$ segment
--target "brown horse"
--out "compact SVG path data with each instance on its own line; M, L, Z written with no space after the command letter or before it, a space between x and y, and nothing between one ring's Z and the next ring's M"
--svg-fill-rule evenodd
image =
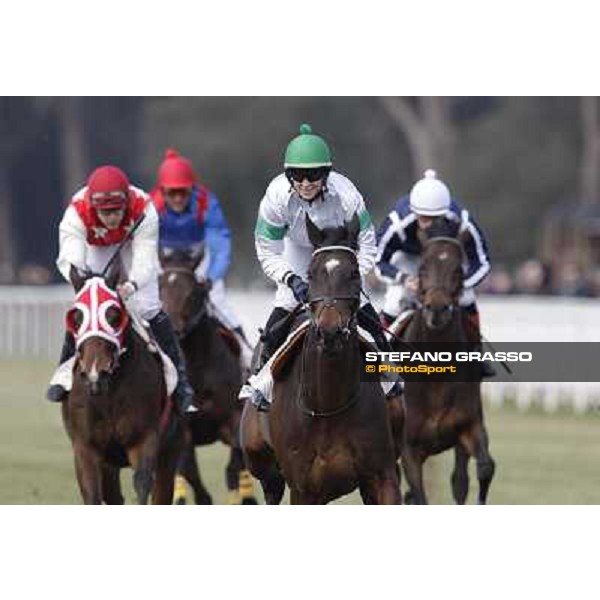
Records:
M250 402L246 402L242 419L242 445L252 473L260 480L268 503L280 503L284 490L284 478L290 488L292 504L325 504L358 488L364 504L396 504L400 498L393 443L384 394L379 383L361 382L361 374L365 367L355 316L360 306L361 280L355 249L359 228L357 217L343 227L320 230L307 217L307 231L315 249L309 268L310 323L302 340L296 346L296 353L275 377L271 410L260 414Z
M72 280L78 293L74 307L68 312L68 326L75 336L78 349L73 372L73 386L63 405L63 420L73 447L77 479L85 504L122 504L124 500L120 486L120 469L130 465L134 471L133 481L138 503L146 504L150 496L154 504L168 504L172 502L174 474L183 439L180 418L171 411L160 360L133 329L125 309L113 289L117 277L105 280L99 277L83 280L72 269Z
M452 448L455 452L455 467L451 477L452 492L456 503L464 505L468 492L469 481L467 468L469 457L475 457L479 484L478 503L485 504L495 465L488 448L488 435L484 424L480 385L480 381L441 381L421 382L408 380L405 385L405 425L401 442L403 466L410 488L405 501L423 504L427 502L423 482L423 464L428 457ZM461 240L452 234L438 235L431 231L429 240L421 233L421 239L424 249L419 274L419 296L420 306L413 315L403 335L405 341L411 343L466 343L464 317L458 303L463 283L462 257L463 253Z
M187 441L180 462L178 471L192 487L196 504L212 504L212 499L201 479L195 453L195 446L207 445L220 441L230 447L230 455L226 470L226 483L232 503L255 504L251 480L245 468L243 456L238 441L238 432L241 413L241 407L237 397L242 383L242 374L235 340L225 335L222 327L209 313L209 288L206 283L197 281L195 271L202 258L201 253L195 255L185 252L175 251L168 254L161 252L162 273L160 279L161 297L166 311L171 318L185 355L190 382L195 392L194 403L199 412L187 415Z

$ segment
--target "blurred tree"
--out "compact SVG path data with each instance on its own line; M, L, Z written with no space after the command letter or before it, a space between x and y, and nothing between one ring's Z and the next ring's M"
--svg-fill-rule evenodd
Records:
M20 246L24 239L20 234L15 218L15 208L19 200L18 193L14 188L13 180L15 167L25 152L34 145L42 129L54 106L54 101L48 97L30 98L9 97L0 99L0 283L13 282L20 258Z
M582 151L580 171L580 195L581 203L586 205L597 204L600 200L600 105L597 97L584 96L580 98L582 134Z
M411 154L413 175L416 179L428 168L434 168L442 172L451 172L457 136L453 122L449 99L445 97L423 97L419 98L397 97L380 97L380 102L393 123L402 131L406 138Z

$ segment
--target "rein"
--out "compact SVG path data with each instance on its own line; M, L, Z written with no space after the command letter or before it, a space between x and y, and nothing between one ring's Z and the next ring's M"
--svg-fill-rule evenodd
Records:
M300 384L296 398L296 403L302 413L312 418L326 418L336 416L342 414L347 411L359 401L360 397L360 385L354 392L346 403L339 407L323 411L318 411L308 408L304 400L305 384L305 359L307 344L309 337L308 335L304 342L301 354L300 375Z
M304 400L305 386L305 360L310 332L304 342L301 354L300 375L300 384L296 398L296 403L302 413L312 418L326 418L343 414L356 404L360 398L360 386L353 392L347 402L340 406L329 410L319 411L308 408ZM352 334L356 332L356 314L360 300L360 290L358 294L324 295L310 298L307 304L311 306L318 302L323 302L324 305L316 316L317 320L324 309L333 308L338 314L340 322L342 322L341 315L335 306L339 300L356 301L357 307L352 313L351 317L345 325L340 328L340 332L346 343ZM356 257L356 251L346 246L333 245L320 247L312 253L313 257L323 252L339 250L349 252ZM311 317L311 328L314 332L315 319Z

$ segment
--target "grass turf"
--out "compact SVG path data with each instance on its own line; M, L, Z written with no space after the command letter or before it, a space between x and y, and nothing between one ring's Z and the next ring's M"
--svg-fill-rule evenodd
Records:
M549 415L536 411L522 413L513 408L488 409L486 415L492 452L497 464L496 476L492 484L489 501L496 504L598 504L600 499L600 414L577 416L565 413ZM62 426L59 407L44 400L45 389L53 367L50 363L39 361L2 361L0 365L0 379L3 383L0 393L0 504L68 504L81 502L75 479L70 445ZM225 446L216 445L198 451L204 480L217 503L225 503L227 498L224 475L227 453ZM427 487L431 503L451 503L449 480L453 457L450 452L428 462ZM131 471L124 471L123 480L127 501L132 502ZM339 502L352 504L360 502L356 493ZM474 466L471 460L471 503L474 497Z

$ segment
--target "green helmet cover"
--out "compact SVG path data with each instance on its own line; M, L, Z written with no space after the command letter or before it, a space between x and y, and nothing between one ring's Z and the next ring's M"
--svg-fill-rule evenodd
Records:
M312 128L307 123L300 126L300 134L291 141L288 145L285 153L284 168L304 168L327 167L332 166L332 157L331 152L327 144L322 137L312 133Z

